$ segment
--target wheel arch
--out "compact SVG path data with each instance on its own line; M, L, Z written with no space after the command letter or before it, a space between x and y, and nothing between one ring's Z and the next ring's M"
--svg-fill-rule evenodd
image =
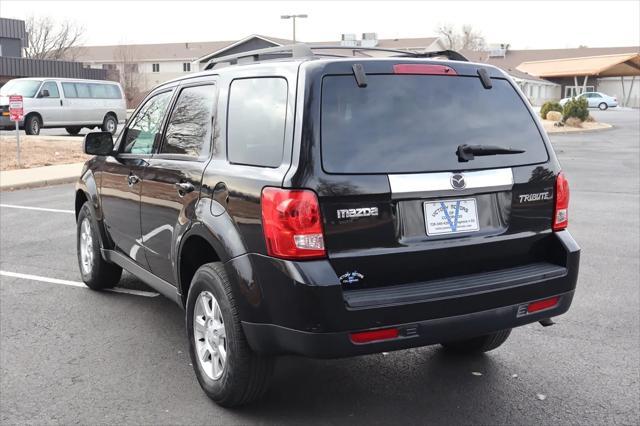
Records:
M25 115L23 121L25 127L26 125L26 124L30 117L35 116L36 116L39 118L42 128L44 125L44 124L42 116L39 112L35 111L30 111Z
M103 216L98 189L95 177L92 171L88 168L82 175L76 185L75 200L75 219L77 220L80 210L87 201L98 224L100 243L103 248L108 248L112 247L104 226Z
M181 299L183 308L186 306L187 297L191 282L198 268L207 263L215 262L219 262L227 260L227 256L223 254L223 250L222 246L210 233L204 232L201 225L196 225L189 230L182 238L180 244L176 264L177 289Z

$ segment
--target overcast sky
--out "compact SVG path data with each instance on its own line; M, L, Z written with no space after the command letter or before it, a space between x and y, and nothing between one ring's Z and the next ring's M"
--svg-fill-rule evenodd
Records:
M426 37L434 35L439 24L471 25L484 35L488 43L510 43L512 48L560 48L584 45L591 47L640 45L640 1L543 1L535 2L505 1L449 2L347 1L308 2L298 1L246 1L51 1L0 0L0 17L23 19L31 15L48 15L57 20L74 20L85 27L84 45L233 40L252 34L270 35L276 37L291 38L291 20L280 20L280 14L305 13L310 17L299 21L297 35L299 40L316 41L338 40L343 33L377 32L380 38Z

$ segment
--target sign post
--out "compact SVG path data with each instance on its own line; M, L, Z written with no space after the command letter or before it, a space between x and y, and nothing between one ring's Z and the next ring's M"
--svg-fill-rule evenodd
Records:
M10 120L15 122L16 129L17 151L17 164L19 169L21 167L20 150L20 142L19 125L19 121L23 120L24 116L23 103L23 97L20 95L10 95L9 100L9 104Z

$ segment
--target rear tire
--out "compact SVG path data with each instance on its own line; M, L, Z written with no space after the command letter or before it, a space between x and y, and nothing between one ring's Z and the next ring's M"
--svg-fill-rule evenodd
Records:
M39 116L35 114L28 116L24 124L25 133L28 135L39 135L40 131L42 127L42 121Z
M66 127L65 130L71 135L76 135L80 133L81 127Z
M118 123L117 118L112 114L107 114L104 118L102 126L102 131L110 132L111 134L115 134L117 129Z
M604 110L608 109L608 104L604 102L603 102L598 105L599 109L604 111Z
M98 290L115 286L120 280L122 272L122 268L103 259L100 249L100 242L97 225L98 226L88 202L85 202L79 213L77 221L77 255L81 274L83 282L90 288L94 290Z
M490 334L463 340L440 343L444 348L449 351L462 354L468 354L488 352L501 346L507 339L511 333L511 329L506 329Z
M216 403L225 407L232 407L247 404L261 397L268 387L273 370L274 358L260 355L252 351L246 340L231 289L231 284L221 263L215 262L204 265L197 270L192 280L187 299L186 310L186 322L191 360L197 378L204 392Z

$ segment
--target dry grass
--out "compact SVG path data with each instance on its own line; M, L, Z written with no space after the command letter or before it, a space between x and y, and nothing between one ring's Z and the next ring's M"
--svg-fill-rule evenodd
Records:
M21 164L21 168L29 168L60 164L65 164L83 162L91 157L86 155L82 152L82 138L63 137L29 136L21 135L20 140ZM16 141L15 134L8 133L0 136L0 171L17 169L16 148Z

